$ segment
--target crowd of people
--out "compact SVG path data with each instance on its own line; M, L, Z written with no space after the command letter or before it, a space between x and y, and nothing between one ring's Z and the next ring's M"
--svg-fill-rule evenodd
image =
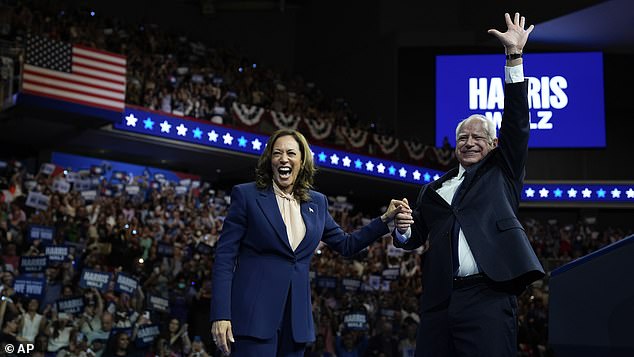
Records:
M202 357L220 354L210 336L211 279L216 246L231 200L225 189L204 184L179 184L142 175L133 179L105 178L102 173L88 171L72 178L64 169L30 172L16 160L2 168L0 211L0 355L18 355L5 346L33 345L32 356L147 356ZM119 21L90 17L85 14L18 5L5 8L2 35L15 40L29 33L126 54L128 61L127 102L159 111L231 124L232 105L237 102L288 114L325 120L353 129L363 125L343 100L330 100L310 82L296 76L289 79L272 70L260 67L230 50L211 47L183 36L172 36L153 25L129 26ZM424 288L421 283L421 248L410 253L394 247L389 234L350 259L339 258L326 245L319 245L311 262L311 291L317 340L308 348L307 356L414 356L417 327L421 319L417 305ZM543 222L528 218L522 223L539 260L549 260L549 269L600 248L633 233L584 221L564 225L554 220ZM518 300L518 355L525 357L550 355L547 342L548 320L548 278L535 282ZM370 222L375 213L332 199L329 211L343 230L350 232ZM76 183L89 181L88 187Z
M126 103L165 113L207 120L226 125L245 126L233 104L239 103L251 108L262 108L268 113L281 113L286 117L305 118L317 121L312 130L319 131L310 142L318 140L325 143L344 146L350 150L360 150L370 153L423 164L434 168L443 169L454 163L451 150L422 146L413 138L400 138L411 141L410 151L417 149L415 154L409 153L402 144L401 149L393 151L394 138L388 127L383 128L376 123L359 118L345 99L329 97L319 89L315 83L297 75L289 76L241 56L239 52L225 47L207 44L184 35L174 35L153 24L127 24L121 20L99 16L92 17L87 11L66 9L53 2L32 6L28 0L23 5L4 7L2 11L5 25L0 32L0 38L20 44L27 36L44 36L54 40L80 44L126 55L127 59ZM365 132L386 135L380 142L365 138L365 146L351 145L352 135L346 136L334 128L355 128ZM279 128L270 115L265 115L268 120L258 123L256 130L268 134ZM300 128L309 133L307 122L300 120Z
M176 193L175 183L164 182L159 188L148 177L136 177L139 192L131 194L116 180L96 180L94 189L101 194L88 200L80 191L61 192L55 182L65 174L28 173L18 162L12 162L5 169L2 177L4 193L0 211L0 237L2 277L0 282L2 329L2 343L34 343L34 356L210 356L217 352L210 338L209 315L213 253L229 205L228 192L204 184ZM320 246L311 264L313 303L317 340L309 349L309 356L411 356L414 350L416 326L419 320L418 300L422 292L419 254L394 248L389 237L385 237L351 259L335 258L336 254L325 246ZM596 224L565 225L528 219L523 222L539 258L560 258L560 262L590 252L631 233L612 229L599 230ZM519 298L519 350L522 356L547 356L548 286L541 280ZM369 215L350 204L332 200L330 211L344 230L351 231L369 221ZM26 257L44 257L47 253L46 246L69 246L69 255L60 261L49 258L40 271L29 271L22 263ZM111 273L110 283L98 288L85 286L82 282L85 272ZM41 295L31 295L15 285L15 281L39 277L44 283ZM133 292L123 292L113 284L119 274L135 279L139 284ZM45 209L36 209L28 201L30 191L51 197ZM34 226L55 228L51 239L33 239L31 232ZM78 310L68 310L64 301L82 301ZM154 303L155 298L165 302L165 306Z

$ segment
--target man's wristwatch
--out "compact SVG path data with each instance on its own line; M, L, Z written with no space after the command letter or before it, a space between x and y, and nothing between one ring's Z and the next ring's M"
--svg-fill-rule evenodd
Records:
M521 52L519 53L506 54L506 60L513 60L517 59L522 58L522 54Z

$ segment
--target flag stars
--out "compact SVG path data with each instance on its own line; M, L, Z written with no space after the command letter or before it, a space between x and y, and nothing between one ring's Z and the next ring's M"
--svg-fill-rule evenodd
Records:
M362 168L362 164L363 164L361 160L360 159L356 159L354 163L355 163L355 167L356 169L360 169Z
M222 136L223 139L223 143L227 145L232 145L233 139L234 139L231 135L231 134L227 132L226 134Z
M125 117L126 121L126 125L129 126L136 127L136 124L138 120L139 119L135 117L133 113L130 113L129 115Z
M148 117L143 121L145 130L146 129L153 130L154 122L151 118Z
M431 179L431 175L427 172L425 172L423 176L423 178L425 182L429 182Z
M602 188L600 188L600 189L596 191L597 197L600 198L605 198L606 196L606 191Z
M196 127L193 131L193 137L196 139L202 139L202 130L198 127Z
M385 168L387 168L381 163L380 163L375 167L377 167L377 171L382 174L386 173L385 172Z
M578 191L573 188L570 188L567 192L569 198L575 198L577 197L577 193Z
M170 131L172 126L173 125L169 124L166 120L161 123L160 122L161 132L164 133L170 133Z
M260 151L261 149L262 142L257 138L251 141L252 147L253 150Z
M543 198L547 198L549 194L550 191L548 190L544 187L542 187L539 191L540 197Z
M371 162L373 161L369 161L364 165L366 166L366 170L370 172L373 172L374 171L374 167L375 165Z
M612 198L620 198L621 192L621 191L616 188L614 188L611 192Z
M246 149L246 145L248 141L244 136L242 136L238 138L238 146L241 147L245 147Z
M401 170L400 168L399 173L400 177L405 178L407 174L407 170L404 169L406 168L401 167Z
M391 165L388 169L389 176L390 175L395 175L396 171L396 168L395 167Z
M526 197L530 198L534 197L535 191L535 190L529 187L529 188L525 190Z
M217 142L218 136L219 136L218 133L215 132L215 130L210 131L212 132L208 132L208 140L212 142Z
M634 190L631 188L629 188L626 192L627 198L634 198Z
M414 180L419 181L421 177L421 173L417 170L416 170L412 173L413 175Z
M582 191L583 198L590 198L592 193L592 191L587 188L583 188L585 189L583 190Z
M319 162L326 162L327 155L326 155L323 151L318 154L318 158Z
M189 128L185 127L182 123L180 125L176 127L177 131L177 135L182 136L186 136L188 129Z
M345 156L342 160L343 166L346 167L350 167L351 163L351 159L347 156Z
M563 191L559 188L557 188L553 191L554 197L558 198L562 198Z
M332 165L338 165L339 161L339 157L335 154L333 153L330 157L330 161Z

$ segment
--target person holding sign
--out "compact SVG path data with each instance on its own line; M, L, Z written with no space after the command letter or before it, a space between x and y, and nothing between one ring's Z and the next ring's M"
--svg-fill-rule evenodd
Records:
M294 130L278 130L270 137L256 167L256 182L238 185L233 188L229 210L217 246L212 279L213 283L211 307L212 333L216 345L227 355L233 350L233 356L303 356L306 344L315 340L309 277L309 264L319 242L323 241L344 256L351 256L389 232L387 224L399 212L410 212L401 201L392 200L386 212L356 232L348 235L338 226L328 212L328 199L323 194L310 190L316 170L308 143L302 134Z
M418 330L416 356L515 356L517 352L517 294L521 293L527 285L543 276L544 272L516 215L518 210L524 177L528 150L529 118L527 87L523 72L522 52L533 26L525 28L525 19L516 13L513 20L505 13L507 31L488 30L503 44L506 52L504 113L499 138L496 137L496 124L481 115L473 115L459 123L456 129L456 155L460 165L432 183L423 186L418 196L415 211L411 214L404 212L397 215L394 245L407 249L426 248L422 261L423 294L421 300L421 319Z

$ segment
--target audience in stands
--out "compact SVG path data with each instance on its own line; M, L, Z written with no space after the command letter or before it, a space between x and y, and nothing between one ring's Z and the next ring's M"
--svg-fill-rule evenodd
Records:
M287 76L248 59L232 50L203 43L198 40L166 32L154 24L127 24L120 20L98 16L93 17L84 9L65 9L62 5L52 2L44 3L24 0L18 3L28 5L8 6L2 8L7 21L5 27L0 29L0 38L15 42L21 48L27 35L42 36L61 41L79 44L126 55L127 65L126 103L161 112L207 120L219 124L242 126L248 125L241 122L233 104L238 103L276 112L287 117L315 119L322 129L331 126L330 134L323 138L311 137L311 142L322 142L333 145L344 145L346 149L413 163L443 170L455 164L452 149L421 146L413 139L407 151L401 139L399 150L391 151L388 144L381 144L372 138L372 134L386 135L387 143L393 143L390 128L382 128L376 123L360 120L344 99L327 97L313 82L305 80L299 75ZM342 131L334 128L360 129L369 133L363 145L350 145L353 136L343 137ZM270 113L256 128L268 135L278 128ZM302 131L309 132L307 123L300 122ZM381 149L381 145L386 145L387 151Z
M101 194L93 199L84 197L80 191L58 192L52 183L61 175L30 174L12 162L5 170L2 181L18 186L1 188L23 194L4 198L0 206L1 292L2 298L0 309L3 343L34 342L38 354L45 356L141 356L151 353L163 356L193 356L218 355L210 339L209 321L210 281L214 246L227 209L228 193L204 185L177 193L172 182L163 181L158 189L146 176L134 179L140 188L139 193L129 194L120 182L101 180L95 188ZM353 259L333 259L334 253L322 245L312 263L314 312L318 339L306 355L314 356L412 356L418 320L417 299L421 294L419 254L396 250L388 240L381 240ZM632 233L612 228L599 230L596 222L585 221L572 225L526 219L524 225L536 250L551 269L572 259L589 253ZM547 325L548 285L541 280L519 299L519 356L547 356ZM82 275L86 270L130 276L138 280L138 289L130 294L116 289L112 281L102 289L78 287ZM74 253L63 262L48 262L43 272L27 272L21 264L21 257L43 257L46 245L67 245ZM351 207L333 202L330 210L341 226L354 229L369 219ZM15 291L15 279L40 278L46 284L42 296L28 296ZM28 229L34 225L51 227L55 229L52 243L30 239ZM35 209L25 202L30 192L39 192L50 197L48 209ZM84 304L78 311L68 311L59 302L78 297ZM168 306L168 310L150 302L158 298ZM389 272L396 272L392 279Z

